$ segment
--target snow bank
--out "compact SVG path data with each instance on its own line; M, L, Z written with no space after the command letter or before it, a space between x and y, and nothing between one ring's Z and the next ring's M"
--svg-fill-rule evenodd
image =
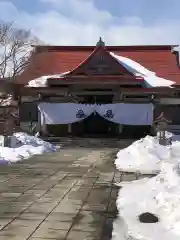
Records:
M129 71L135 75L136 76L140 76L144 78L146 83L147 87L169 87L175 83L175 82L169 80L156 76L156 73L149 70L144 67L138 63L134 61L131 59L117 55L111 52L110 53L112 57L113 57Z
M128 172L138 172L144 174L154 174L158 173L160 169L160 165L162 161L172 162L173 163L180 162L180 136L174 135L170 133L166 133L169 138L173 140L172 145L168 146L163 146L159 144L157 137L147 136L146 137L134 142L128 147L119 151L117 154L117 158L115 161L116 168L121 171Z
M167 162L163 162L161 168L161 172L157 176L150 179L146 178L140 180L129 182L119 184L123 187L120 189L117 201L117 206L119 213L119 217L114 223L114 228L112 236L112 240L123 240L127 239L138 240L157 240L161 239L166 240L176 240L180 239L180 168L179 164L175 165ZM157 216L160 220L156 223L141 223L138 218L139 215L146 212L149 212Z
M12 141L11 148L7 147L4 147L0 146L0 164L5 162L6 161L9 163L17 162L31 157L34 155L39 155L48 152L53 152L57 150L57 148L53 145L47 142L46 142L39 138L33 136L29 136L28 134L20 132L21 133L15 133L12 137Z

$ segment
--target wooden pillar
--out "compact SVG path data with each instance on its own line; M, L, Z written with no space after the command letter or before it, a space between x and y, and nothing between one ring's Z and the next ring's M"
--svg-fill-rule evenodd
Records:
M40 111L38 111L38 131L42 133L42 135L48 135L47 126L44 121L46 120L44 119L43 118L43 117Z
M123 94L119 89L114 96L113 99L112 103L115 103L113 104L121 102L123 99ZM121 124L120 123L117 127L116 132L117 134L121 134L123 130L123 125Z
M119 128L118 131L119 129L119 134L121 134L123 130L123 125L121 124L119 124Z
M72 132L72 125L70 124L68 124L68 134L71 134Z
M39 110L38 111L38 119L37 128L37 132L41 132L41 114Z
M115 103L123 100L123 93L119 91L117 91L113 98L113 101L111 102Z

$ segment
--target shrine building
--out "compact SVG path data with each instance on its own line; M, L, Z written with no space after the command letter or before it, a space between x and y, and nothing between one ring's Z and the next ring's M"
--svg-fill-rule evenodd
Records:
M105 42L100 39L95 46L35 46L28 65L15 82L15 93L19 103L20 109L20 122L23 127L31 126L42 135L49 136L99 136L140 137L151 133L154 120L163 112L166 117L172 122L168 126L176 132L180 127L180 76L179 53L175 50L177 46L173 45L133 46L106 46Z

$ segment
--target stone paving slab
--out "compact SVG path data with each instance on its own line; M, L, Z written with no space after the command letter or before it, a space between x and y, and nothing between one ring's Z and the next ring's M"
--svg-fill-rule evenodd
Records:
M116 215L116 200L118 187L114 186L114 182L127 181L137 177L133 175L124 175L116 171L114 167L114 160L117 149L105 147L103 148L84 148L76 146L71 148L65 148L56 153L35 157L23 163L7 166L0 167L0 240L40 240L44 239L71 240L111 240L112 222Z

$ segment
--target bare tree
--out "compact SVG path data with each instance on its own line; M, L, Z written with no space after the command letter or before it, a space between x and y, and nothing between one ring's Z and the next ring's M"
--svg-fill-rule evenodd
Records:
M37 38L29 31L15 28L13 23L8 23L0 21L0 78L9 78L7 79L12 80L19 74L20 74L29 62L30 55L32 50L31 45L37 43Z

